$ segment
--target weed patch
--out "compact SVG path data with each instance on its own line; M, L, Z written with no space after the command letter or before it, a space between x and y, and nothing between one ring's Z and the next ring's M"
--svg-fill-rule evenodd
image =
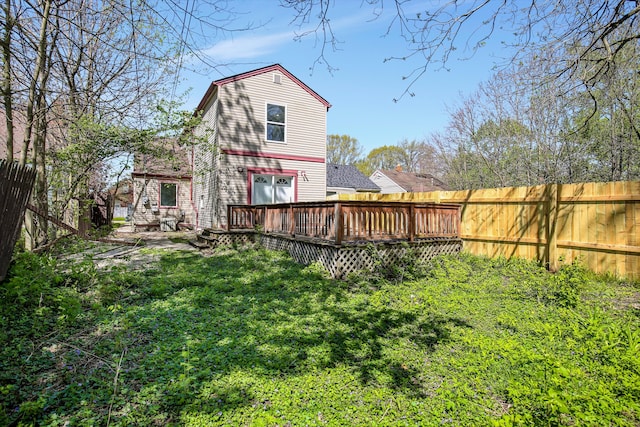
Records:
M589 274L576 263L552 275L533 263L520 260L486 259L465 255L437 258L427 266L415 266L409 252L397 269L353 277L346 282L331 280L318 265L304 267L296 264L284 253L256 249L220 249L207 256L191 252L153 251L146 269L132 272L121 266L97 271L89 259L57 260L51 256L20 255L0 289L3 326L0 337L0 424L45 425L435 425L635 425L640 423L640 318L632 301L638 294L637 287Z

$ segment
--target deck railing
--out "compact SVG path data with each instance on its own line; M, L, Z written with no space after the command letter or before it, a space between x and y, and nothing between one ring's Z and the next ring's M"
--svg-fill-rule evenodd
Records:
M441 237L458 237L460 228L460 206L454 204L378 202L354 201L331 201L327 202L312 202L260 205L228 205L228 230L250 229L260 227L267 233L282 234L320 239L337 244L360 241L370 241L413 240L417 239Z

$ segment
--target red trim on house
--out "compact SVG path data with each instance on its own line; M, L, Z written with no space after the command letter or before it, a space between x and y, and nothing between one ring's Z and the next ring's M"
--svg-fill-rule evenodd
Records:
M304 161L308 162L321 163L325 163L325 159L321 157L303 156L283 154L274 153L243 150L225 149L220 149L224 154L242 156L265 158L283 160Z
M298 202L298 170L275 169L269 168L247 168L247 204L252 205L252 190L253 174L267 174L271 175L292 176L294 185L294 202Z
M190 175L184 175L180 176L164 174L143 173L139 172L132 172L132 178L140 178L161 179L165 179L181 181L182 180L191 180L192 176Z
M196 112L202 110L210 98L216 88L226 84L241 80L250 77L273 71L278 71L285 75L293 81L304 90L324 105L328 110L331 106L331 104L317 93L279 64L275 64L265 67L231 76L218 80L212 82L204 96L196 108Z
M212 82L205 93L202 99L196 108L194 113L194 117L196 115L203 110L205 106L208 102L211 97L212 97L213 93L217 88L216 82Z

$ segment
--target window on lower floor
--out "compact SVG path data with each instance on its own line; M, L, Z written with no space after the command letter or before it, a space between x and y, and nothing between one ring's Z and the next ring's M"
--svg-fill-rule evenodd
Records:
M160 205L163 207L177 207L177 183L160 183Z

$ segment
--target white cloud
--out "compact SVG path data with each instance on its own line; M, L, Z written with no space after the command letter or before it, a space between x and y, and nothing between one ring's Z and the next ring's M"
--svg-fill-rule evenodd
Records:
M309 24L305 27L292 26L291 22L287 23L282 22L278 23L271 21L269 27L291 28L281 32L272 31L260 35L245 33L237 37L222 41L199 52L217 62L229 62L252 59L272 54L301 35L306 34L305 40L311 40L317 42L314 38L315 27ZM358 7L353 11L350 4L350 10L343 16L331 21L331 26L334 31L341 30L353 31L366 25L375 15L369 10ZM264 32L268 27L263 27L259 30ZM336 36L341 39L342 31Z
M219 62L226 61L243 60L255 58L270 54L288 42L293 41L295 33L288 31L286 32L260 36L245 36L223 41L216 44L209 48L202 51L203 54Z

